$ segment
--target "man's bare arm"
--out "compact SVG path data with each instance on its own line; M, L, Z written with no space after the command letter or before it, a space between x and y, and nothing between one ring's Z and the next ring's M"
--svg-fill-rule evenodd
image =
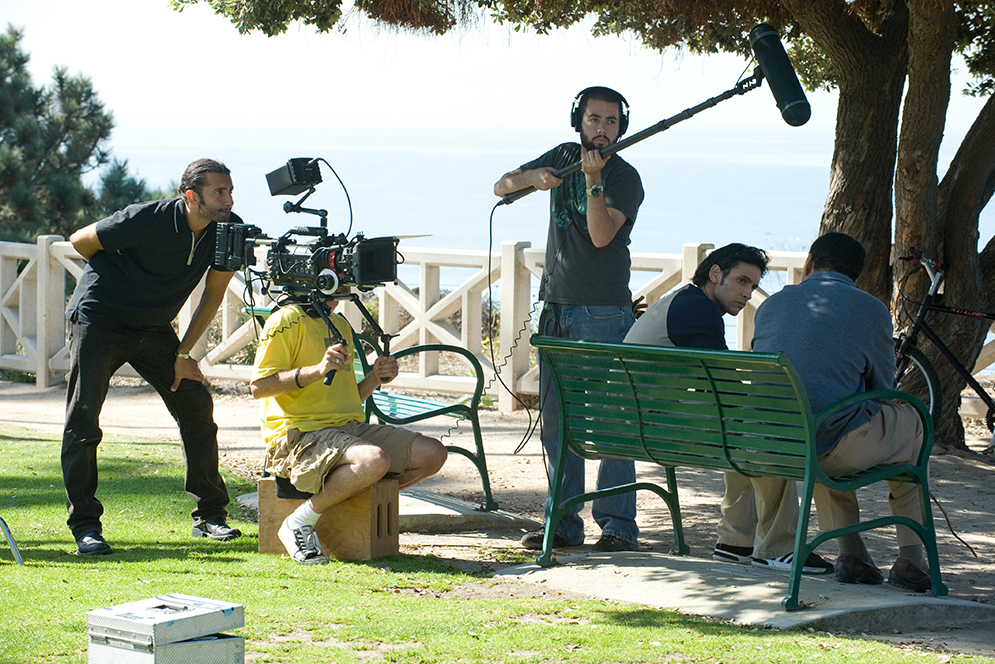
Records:
M69 239L75 250L82 256L84 260L89 261L92 256L103 249L95 230L96 222L74 232Z
M494 192L496 196L502 197L531 186L538 190L545 191L557 187L564 181L554 175L556 169L549 166L537 169L523 171L519 168L505 174L494 184Z

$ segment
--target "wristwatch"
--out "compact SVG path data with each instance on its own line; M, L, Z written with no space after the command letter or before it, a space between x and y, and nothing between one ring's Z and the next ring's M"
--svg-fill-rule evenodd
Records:
M595 185L587 189L586 191L588 195L594 197L598 197L602 194L604 187L600 185Z
M183 353L177 352L175 355L177 359L190 359L190 354L188 353Z

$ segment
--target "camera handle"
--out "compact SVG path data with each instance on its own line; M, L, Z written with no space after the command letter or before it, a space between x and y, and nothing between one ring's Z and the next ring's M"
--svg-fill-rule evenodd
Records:
M357 307L374 331L381 346L383 353L385 356L390 354L389 346L390 344L390 339L399 335L392 335L387 333L382 329L363 304L357 293L351 293L349 298ZM385 383L390 381L381 381Z
M389 355L389 347L390 339L397 335L386 334L360 300L359 295L352 292L347 298L340 298L351 300L358 308L375 332L383 351L383 355ZM318 296L318 291L312 291L310 299L329 329L333 339L337 343L348 344L331 321L325 309L324 303ZM330 385L335 374L336 370L329 370L324 379L324 385ZM356 350L362 353L362 348Z

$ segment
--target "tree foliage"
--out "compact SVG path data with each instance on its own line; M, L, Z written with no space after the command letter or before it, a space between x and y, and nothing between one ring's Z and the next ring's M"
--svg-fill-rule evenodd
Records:
M909 279L892 260L914 246L950 265L944 298L960 308L995 309L995 239L983 238L979 251L978 220L995 187L995 1L972 0L565 0L354 0L353 10L385 26L442 34L485 12L498 21L544 33L594 16L594 35L633 34L650 50L676 48L700 54L724 52L749 55L748 33L759 22L771 23L780 31L801 79L808 88L839 89L831 183L819 230L848 232L868 248L868 265L858 285L892 305L899 328L908 322L894 285L908 283L914 300L925 286L924 279ZM259 30L270 35L282 33L290 21L300 20L326 31L343 22L342 0L243 0L171 0L176 8L202 1L232 20L241 32ZM989 98L945 173L939 173L938 158L951 91L951 66L955 52L962 55L973 78L967 93ZM987 326L935 318L933 326L968 367L980 354ZM937 433L937 446L965 446L957 399L947 399ZM959 395L966 382L928 347L940 372L945 395Z
M148 192L143 181L127 176L127 162L115 161L104 175L99 195L83 183L83 175L107 164L109 157L108 143L114 124L112 114L105 109L88 77L69 75L64 67L55 68L50 87L35 88L27 68L29 57L21 48L22 32L9 26L5 34L0 34L0 238L31 243L40 234L69 235L72 231L127 204L144 199Z

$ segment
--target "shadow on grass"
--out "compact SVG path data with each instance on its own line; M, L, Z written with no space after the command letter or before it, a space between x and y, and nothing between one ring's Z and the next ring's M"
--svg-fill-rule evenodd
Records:
M2 515L8 523L26 565L43 564L77 565L83 563L99 563L106 566L130 562L176 559L200 559L215 562L241 561L245 555L256 551L256 535L245 536L231 543L191 537L192 521L188 515L195 505L184 491L184 473L180 444L174 441L137 440L115 436L109 437L97 448L100 483L97 494L104 506L104 533L115 552L108 556L79 556L66 523L66 501L60 460L61 444L57 438L6 426L0 429L0 494L3 498ZM252 486L239 478L228 477L229 495L234 495ZM0 549L0 561L7 558L3 545Z

